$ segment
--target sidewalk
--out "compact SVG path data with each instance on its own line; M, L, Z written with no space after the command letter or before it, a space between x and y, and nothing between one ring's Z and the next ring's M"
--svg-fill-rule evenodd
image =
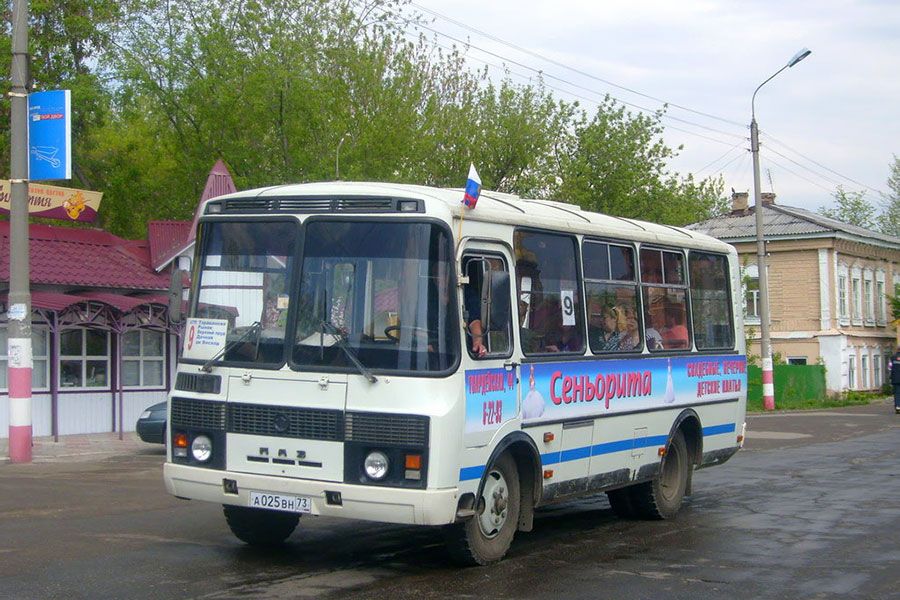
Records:
M134 431L123 433L123 439L119 441L119 433L113 432L91 434L67 435L59 435L59 441L55 442L52 436L46 437L37 437L33 439L32 462L37 463L90 461L117 455L130 454L164 453L164 445L142 442ZM8 439L0 439L0 465L9 464Z

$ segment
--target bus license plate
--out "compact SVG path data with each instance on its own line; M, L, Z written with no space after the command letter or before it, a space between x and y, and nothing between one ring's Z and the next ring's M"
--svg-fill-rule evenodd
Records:
M312 509L312 501L311 497L285 495L268 493L250 491L248 507L259 508L286 512L301 513L310 513Z

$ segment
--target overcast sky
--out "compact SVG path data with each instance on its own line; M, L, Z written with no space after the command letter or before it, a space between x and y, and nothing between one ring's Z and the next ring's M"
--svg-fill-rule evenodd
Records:
M757 95L756 113L761 132L762 191L775 190L779 203L815 210L832 204L831 194L838 183L850 190L863 190L872 204L880 203L894 155L900 152L900 0L707 0L413 0L415 6L430 9L502 40L490 39L437 16L429 27L472 43L468 55L474 66L500 65L504 60L478 51L475 45L524 66L508 65L515 81L534 75L527 67L544 71L546 84L561 98L578 99L591 111L597 106L593 100L604 94L653 110L661 104L648 96L724 119L719 120L670 106L664 136L669 146L685 145L680 157L671 163L673 170L707 176L722 173L727 190L752 191L752 166L749 150L750 102L754 89L805 46L813 51L808 58L770 81ZM564 66L519 51L503 42L514 44ZM617 88L599 79L639 92L642 96ZM452 41L439 35L438 42L449 46Z

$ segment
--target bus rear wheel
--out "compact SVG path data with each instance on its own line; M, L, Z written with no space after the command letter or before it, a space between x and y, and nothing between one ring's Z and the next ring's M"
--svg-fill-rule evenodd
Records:
M631 490L631 499L638 514L644 518L660 520L673 518L679 510L682 504L687 486L690 465L686 443L682 431L678 429L671 439L661 464L658 476L651 481L633 486Z
M242 541L253 546L276 546L282 544L291 534L297 526L299 519L298 514L247 507L228 505L224 505L223 509L226 520L233 534Z
M510 454L504 453L488 469L481 494L478 500L474 516L463 522L448 526L446 533L447 548L452 558L457 562L467 565L484 565L499 561L504 557L510 546L518 525L520 509L520 488L517 467Z

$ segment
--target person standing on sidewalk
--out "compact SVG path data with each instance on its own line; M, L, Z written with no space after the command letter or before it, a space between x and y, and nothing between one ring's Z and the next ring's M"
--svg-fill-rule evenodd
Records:
M895 413L900 415L900 346L891 359L891 383L893 387Z

